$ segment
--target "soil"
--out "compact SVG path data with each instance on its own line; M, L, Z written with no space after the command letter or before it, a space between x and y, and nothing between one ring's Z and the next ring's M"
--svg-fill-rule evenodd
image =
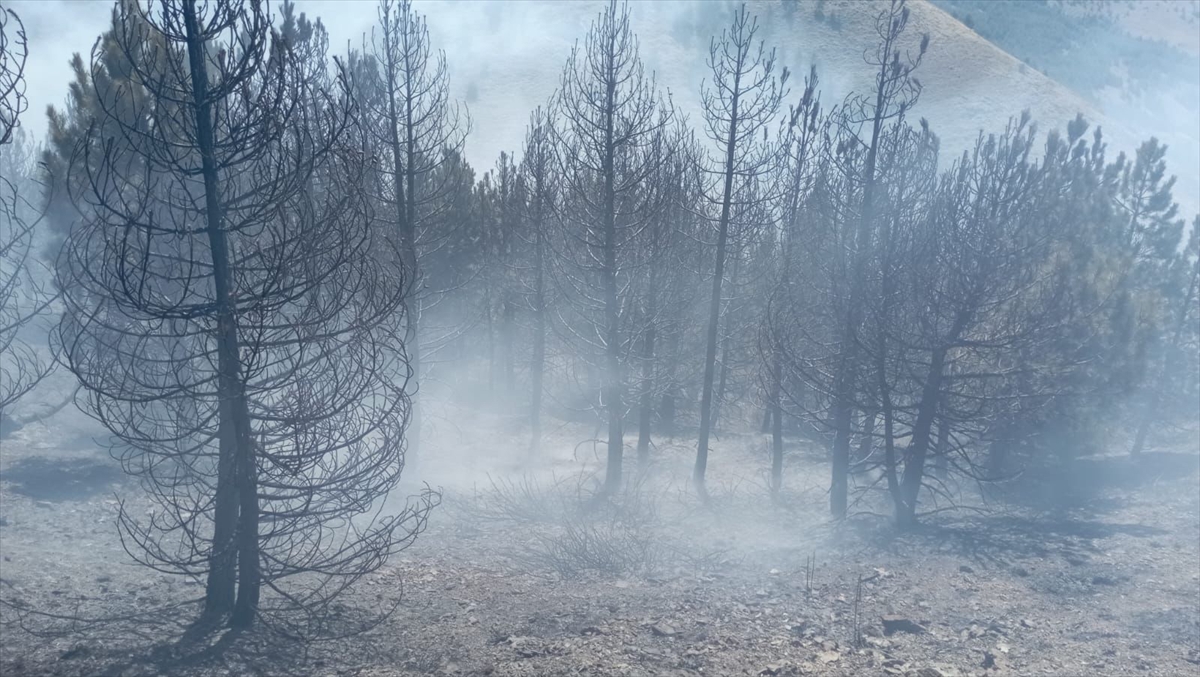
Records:
M765 440L758 436L724 436L713 445L707 505L689 491L690 440L656 440L653 465L615 501L620 511L586 500L597 464L589 446L575 447L591 430L566 426L550 435L535 467L526 455L507 456L498 450L527 448L520 427L477 417L472 432L443 425L429 437L436 441L409 470L409 490L420 480L441 485L445 499L416 544L366 578L329 613L352 619L359 610L396 608L370 631L326 641L300 640L265 627L242 633L186 634L203 582L160 574L133 563L120 544L114 523L118 495L132 511L154 509L102 451L57 448L53 430L25 430L4 442L0 468L0 675L328 675L374 677L409 675L1047 675L1200 675L1200 457L1195 452L1080 458L1039 489L970 504L987 510L954 510L930 516L912 533L898 533L864 501L855 517L837 525L824 518L826 466L813 448L789 447L784 491L772 501L765 486ZM80 619L131 615L128 619L90 623ZM20 613L30 607L61 618Z

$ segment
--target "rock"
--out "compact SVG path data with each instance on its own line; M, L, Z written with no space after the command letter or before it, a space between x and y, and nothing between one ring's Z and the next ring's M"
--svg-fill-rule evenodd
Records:
M758 672L757 675L771 677L784 675L789 666L786 662L777 662L768 665Z
M788 625L787 628L791 633L799 635L804 634L809 629L809 625L806 620L802 620L795 624Z
M1091 582L1093 585L1106 586L1113 586L1117 585L1117 581L1113 578L1107 576L1099 575L1092 578Z
M960 565L958 569L961 573L971 574L976 573L972 567L965 565Z
M1023 567L1018 566L1012 569L1012 573L1019 577L1028 577L1030 574L1029 570Z
M651 626L651 631L655 636L666 637L672 637L678 634L678 632L674 627L667 623L663 622L659 622Z
M818 654L817 659L821 664L829 664L838 661L841 657L839 653L835 651L824 651Z
M888 615L881 618L884 634L889 635L899 632L915 634L923 634L928 631L917 622L902 616L892 615Z
M985 651L983 661L981 665L984 669L993 669L998 670L1002 668L1002 660L1000 656L990 651Z
M872 647L878 649L889 649L892 645L890 641L882 637L868 636L864 636L864 642L868 647Z
M519 637L508 637L507 642L520 657L525 658L530 658L538 656L542 653L535 645L536 641L535 638L518 636Z

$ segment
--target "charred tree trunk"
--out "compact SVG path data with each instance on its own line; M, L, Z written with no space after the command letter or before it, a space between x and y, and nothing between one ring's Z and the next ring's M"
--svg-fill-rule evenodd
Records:
M719 429L720 419L724 403L731 358L732 328L736 321L734 310L732 305L725 314L725 331L722 337L720 368L718 383L713 405L713 412L711 425L715 429ZM734 260L734 264L731 279L731 284L736 290L739 280L741 257L737 256Z
M649 451L652 421L655 361L655 352L658 281L658 266L651 266L647 304L648 321L644 336L642 360L642 389L639 410L639 436L637 450L639 465L644 467L649 462Z
M944 482L948 478L949 452L948 444L950 428L946 420L942 419L937 422L938 434L935 449L935 462L934 469L935 477Z
M531 372L531 398L530 409L531 431L531 446L534 453L540 449L541 439L541 422L546 336L545 249L541 198L538 195L534 218L535 238L535 262L536 266L534 292L534 330Z
M510 300L506 299L503 304L503 322L502 327L504 358L505 393L506 397L511 397L515 390L514 321L514 305Z
M669 437L673 437L676 433L675 419L676 413L676 398L674 393L669 390L663 394L659 408L659 415L662 432Z
M496 371L496 361L495 334L493 317L491 291L489 285L484 294L484 310L486 318L488 362L488 391L489 395L495 395Z
M872 410L865 413L863 417L863 425L857 450L856 451L856 463L863 463L869 458L872 452L873 439L875 432L877 412Z
M735 155L737 147L737 127L740 84L740 69L735 76L729 130L725 150L724 179L713 280L709 306L709 317L706 335L706 347L701 399L699 437L693 473L693 481L702 495L706 494L704 487L709 447L709 439L712 426L713 392L721 303L721 292L728 245L728 236L732 197Z
M767 411L768 417L771 422L772 441L770 491L773 495L777 495L782 487L783 453L782 420L782 377L783 361L782 350L777 339L774 343L770 398L770 404Z
M938 348L932 353L928 375L923 388L904 469L901 487L902 512L897 515L897 524L905 529L916 525L916 509L924 474L924 467L929 450L932 428L937 412L946 353L945 348Z
M604 379L605 403L608 415L608 444L605 492L613 493L620 487L623 470L623 409L620 367L620 339L617 270L616 196L615 189L615 118L616 73L611 73L606 79L605 129L605 154L603 159L604 185L603 263L602 270L604 300L606 364ZM610 61L609 69L615 65Z
M222 207L209 96L205 44L194 1L187 0L183 5L198 148L200 152L205 193L205 226L212 258L217 327L219 420L218 485L215 497L214 532L205 600L205 614L218 615L233 612L235 625L246 626L253 621L259 594L258 567L258 512L253 451L250 446L250 429L247 404L242 380L238 330L231 294L231 276L227 241L222 224ZM235 603L235 579L238 584Z

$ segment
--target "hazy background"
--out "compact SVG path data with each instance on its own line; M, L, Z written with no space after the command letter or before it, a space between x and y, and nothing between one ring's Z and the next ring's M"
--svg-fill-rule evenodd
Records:
M919 75L926 88L915 114L927 117L944 142L944 159L968 147L980 129L1001 130L1006 119L1029 107L1042 130L1062 128L1078 111L1105 130L1112 156L1154 135L1169 144L1168 165L1180 176L1176 194L1185 215L1195 212L1200 198L1200 0L1144 0L1131 2L915 0L910 38L915 43L921 31L931 34L931 48ZM434 45L446 51L453 95L469 106L473 126L465 154L478 173L492 168L500 151L518 151L530 110L553 93L568 52L604 4L603 0L417 0L417 9L426 13ZM781 60L794 72L793 91L796 95L811 64L816 64L828 104L873 77L861 58L875 44L873 3L856 0L757 0L747 4L759 18L767 44L778 48ZM670 0L632 3L643 58L685 113L696 119L709 37L721 30L737 3L727 0ZM22 122L39 139L45 132L45 107L64 102L72 52L87 52L108 23L112 3L105 0L23 0L7 3L23 17L29 38L28 91L30 109ZM378 19L374 0L296 0L299 10L321 18L329 30L333 54L361 47Z

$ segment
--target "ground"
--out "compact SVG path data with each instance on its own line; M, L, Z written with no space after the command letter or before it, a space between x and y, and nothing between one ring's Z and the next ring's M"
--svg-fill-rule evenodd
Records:
M1180 675L1200 674L1200 456L1159 451L1136 461L1117 455L1078 459L1040 493L991 502L988 512L939 512L914 533L898 534L881 518L864 513L838 525L822 517L827 467L815 450L799 445L789 449L784 493L772 501L765 487L765 440L758 436L723 436L713 445L709 504L702 508L685 481L690 467L690 440L656 440L653 465L640 475L631 467L629 486L614 506L589 502L592 448L574 444L591 430L568 425L552 433L538 456L504 454L502 449L525 448L521 427L474 415L471 431L435 423L422 459L414 460L408 487L425 480L443 487L444 501L415 545L360 583L333 615L399 605L381 624L364 633L325 642L304 642L262 629L238 635L182 636L196 608L162 608L200 596L203 585L136 567L121 547L114 526L116 493L149 511L112 461L51 429L16 431L0 454L0 640L0 675L350 675L368 677L433 674L460 675ZM121 621L77 623L18 613L13 604L77 618L153 612ZM39 636L21 628L72 632Z

